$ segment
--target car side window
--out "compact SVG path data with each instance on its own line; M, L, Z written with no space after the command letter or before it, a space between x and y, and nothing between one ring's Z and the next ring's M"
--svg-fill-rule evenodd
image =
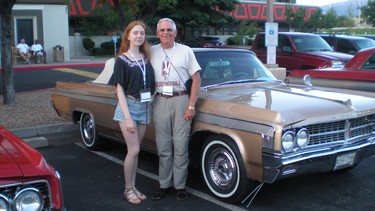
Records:
M342 52L354 55L356 52L357 54L357 50L353 44L348 40L342 39L338 39L337 42L337 46L335 50L339 52Z
M264 34L260 34L257 41L256 46L257 50L262 51L266 51L265 42L265 36Z
M290 42L286 36L280 35L278 37L278 45L276 49L276 51L280 52L282 51L287 52L291 52L291 46Z
M375 70L375 54L373 54L363 66L362 69L367 70Z

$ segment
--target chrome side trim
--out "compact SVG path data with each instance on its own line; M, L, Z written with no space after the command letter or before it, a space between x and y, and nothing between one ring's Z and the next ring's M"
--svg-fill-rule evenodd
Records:
M118 100L117 99L116 97L112 98L108 98L95 96L90 96L79 94L70 93L60 92L55 92L52 94L57 95L63 96L65 97L69 97L73 99L77 99L87 101L103 104L117 105Z
M199 121L222 127L228 128L250 132L258 134L263 134L265 135L273 138L275 134L275 129L273 126L269 125L262 124L254 122L246 121L239 119L230 118L211 114L203 113L198 112L196 116L195 117L195 121Z

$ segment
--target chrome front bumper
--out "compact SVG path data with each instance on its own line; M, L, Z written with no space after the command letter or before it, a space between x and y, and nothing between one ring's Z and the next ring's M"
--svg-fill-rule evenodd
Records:
M333 171L354 166L367 157L375 155L375 137L371 137L358 143L336 147L329 147L321 148L300 153L295 153L291 155L287 156L283 154L271 153L263 152L263 156L264 176L263 181L267 183L273 183L274 181L289 177L308 173L325 172Z

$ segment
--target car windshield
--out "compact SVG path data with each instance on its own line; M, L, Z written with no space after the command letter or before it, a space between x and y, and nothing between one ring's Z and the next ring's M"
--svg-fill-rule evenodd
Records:
M204 51L202 52L196 52L196 57L202 69L201 74L202 82L202 86L206 86L227 84L240 83L262 81L272 81L277 80L264 66L256 56L249 52L243 51Z
M333 50L325 40L319 36L310 36L302 35L300 36L293 36L292 38L298 51L302 52L317 51L333 51Z
M368 48L373 47L375 46L375 40L369 39L365 39L361 40L363 39L358 40L360 39L354 41L355 45L359 48L357 49L362 49L360 50Z

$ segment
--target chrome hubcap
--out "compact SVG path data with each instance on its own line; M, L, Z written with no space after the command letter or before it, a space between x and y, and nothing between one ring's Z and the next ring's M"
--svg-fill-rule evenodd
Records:
M236 178L236 173L237 171L234 158L233 157L229 152L223 149L215 149L211 154L209 158L209 172L213 182L219 187L223 189L228 189L232 187L234 183L234 179Z

